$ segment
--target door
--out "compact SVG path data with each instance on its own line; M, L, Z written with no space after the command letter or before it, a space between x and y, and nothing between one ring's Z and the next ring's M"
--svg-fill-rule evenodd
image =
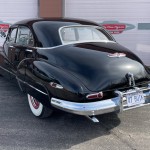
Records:
M1 66L5 69L9 71L11 73L16 74L17 70L17 68L19 64L23 59L27 58L31 58L32 56L32 50L28 48L30 47L31 49L34 45L34 42L33 35L31 31L28 27L24 26L21 26L17 27L11 28L9 32L6 40L3 47L3 55L0 55L3 57L3 61L1 61Z
M15 49L11 50L10 54L11 52L11 61L13 65L15 70L17 69L17 67L22 60L26 58L31 58L32 56L32 50L31 50L34 45L34 40L33 35L31 31L28 27L24 26L19 26L18 29L17 33L16 40L15 44L12 47Z
M12 58L12 54L15 50L14 46L16 41L17 31L18 30L17 27L12 28L10 29L5 42L4 41L3 50L1 56L2 57L1 66L5 68L7 70L11 71L12 67L13 69Z

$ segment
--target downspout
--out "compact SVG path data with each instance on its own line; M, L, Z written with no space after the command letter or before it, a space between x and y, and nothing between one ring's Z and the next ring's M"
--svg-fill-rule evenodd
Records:
M66 17L66 0L62 0L62 17Z
M38 0L38 8L37 17L40 18L40 0Z

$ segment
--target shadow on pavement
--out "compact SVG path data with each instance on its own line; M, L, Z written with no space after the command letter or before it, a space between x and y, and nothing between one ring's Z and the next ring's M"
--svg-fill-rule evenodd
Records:
M46 127L45 133L46 131L47 135L49 133L47 136L46 141L52 143L58 143L56 144L48 145L47 144L48 148L61 149L67 149L75 145L77 145L81 143L86 142L92 139L96 138L110 134L111 129L112 129L120 124L120 120L116 114L109 114L98 116L100 123L94 123L89 120L85 117L71 114L63 112L55 112L51 117L46 119L42 120ZM50 138L53 137L55 138Z
M70 148L75 145L88 141L92 139L107 135L111 134L109 131L120 124L120 120L116 114L109 114L98 116L100 123L94 123L82 116L75 115L59 111L54 113L50 118L44 119L39 119L33 116L30 111L29 108L26 95L20 92L18 88L4 79L0 77L0 120L1 118L0 125L0 135L4 135L0 137L0 146L6 146L14 147L18 146L21 147L25 147L29 149L66 149Z

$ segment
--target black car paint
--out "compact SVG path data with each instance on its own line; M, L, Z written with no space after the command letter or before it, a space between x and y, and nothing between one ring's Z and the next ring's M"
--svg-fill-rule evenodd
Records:
M140 59L125 48L118 44L113 42L108 42L106 43L101 42L97 43L86 43L71 45L64 46L53 49L48 49L44 51L38 51L41 52L43 56L45 52L45 57L47 57L47 62L51 64L53 64L62 69L69 74L74 76L75 77L88 89L93 92L103 91L108 90L115 88L118 84L122 84L122 86L128 86L128 82L126 78L126 73L130 72L134 74L136 83L138 83L138 80L143 78L146 80L150 79L149 75L145 69ZM127 57L117 58L112 58L108 57L108 54L113 53L117 53L115 52L125 53ZM84 93L84 89L83 87L83 91L76 89L74 89Z
M114 42L86 43L72 44L68 45L60 46L60 39L56 38L54 42L45 43L38 37L40 32L36 25L42 23L47 22L51 23L55 30L51 30L53 37L57 33L59 28L63 26L70 25L98 25L90 22L76 20L58 19L51 20L49 19L38 19L36 20L30 20L19 22L12 26L11 28L22 26L26 26L31 29L35 40L34 47L22 46L15 43L12 44L7 42L8 37L7 37L0 55L0 62L1 74L5 75L3 69L7 70L10 74L10 76L15 76L22 90L31 95L41 102L43 104L50 107L50 98L54 97L70 101L83 102L89 101L86 99L86 95L90 93L103 91L107 96L109 92L113 93L117 88L129 88L128 81L125 76L128 72L135 74L136 84L146 84L142 81L149 81L150 77L148 70L144 65L140 59L127 49L118 44ZM119 58L109 58L108 54L117 52L125 53L127 57ZM50 82L55 82L62 85L65 89L55 89L49 85ZM49 46L59 46L52 48L47 48L43 49L39 47L47 47ZM6 49L6 44L8 44L8 54L5 53Z

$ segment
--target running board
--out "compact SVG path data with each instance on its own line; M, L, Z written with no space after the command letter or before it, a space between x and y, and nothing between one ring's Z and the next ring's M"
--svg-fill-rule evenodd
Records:
M99 120L94 116L86 116L88 119L95 123L99 123Z

